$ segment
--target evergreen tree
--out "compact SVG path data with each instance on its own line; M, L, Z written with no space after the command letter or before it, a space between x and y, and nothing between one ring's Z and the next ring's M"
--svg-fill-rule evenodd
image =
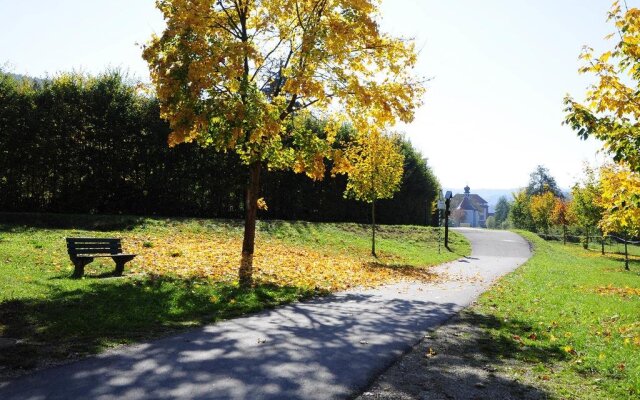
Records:
M510 204L506 197L507 196L501 196L498 201L496 205L494 219L495 225L500 228L503 222L507 221L509 214L510 208Z
M547 168L539 164L534 171L530 175L530 180L525 192L529 196L542 195L546 192L551 192L554 196L562 198L564 197L555 180Z

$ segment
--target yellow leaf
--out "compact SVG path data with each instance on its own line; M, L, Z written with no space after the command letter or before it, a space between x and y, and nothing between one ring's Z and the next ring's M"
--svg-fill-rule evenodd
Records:
M266 211L268 208L266 201L265 202L264 198L259 198L257 201L257 205L258 209Z

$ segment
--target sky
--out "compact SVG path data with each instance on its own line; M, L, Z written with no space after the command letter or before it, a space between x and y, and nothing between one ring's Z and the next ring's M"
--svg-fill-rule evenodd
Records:
M418 75L428 78L427 91L412 123L398 127L424 155L444 188L513 188L526 186L530 174L540 163L548 168L561 187L568 188L578 179L584 162L601 163L607 158L597 151L602 147L596 140L580 141L571 129L563 124L563 98L567 93L581 100L591 79L578 74L579 62L577 58L584 44L600 49L610 45L603 39L613 28L605 21L611 0L460 0L455 2L439 0L382 0L382 29L395 35L413 38L419 51ZM95 74L110 68L121 68L142 81L149 81L147 66L141 57L140 44L146 42L153 32L161 33L164 23L152 0L0 0L0 67L10 72L40 77L73 70Z

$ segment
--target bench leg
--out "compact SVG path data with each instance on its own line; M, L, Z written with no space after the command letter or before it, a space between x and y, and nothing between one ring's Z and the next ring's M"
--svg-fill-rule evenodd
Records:
M114 273L115 276L122 276L124 269L126 263L134 259L135 255L124 255L119 257L117 256L112 258L116 265L116 267Z
M74 272L72 276L74 278L81 278L84 274L84 269L86 265L90 263L94 259L77 259L73 258L72 261L74 265Z
M115 260L116 266L114 273L115 276L122 276L124 269L124 267L127 261L117 260Z

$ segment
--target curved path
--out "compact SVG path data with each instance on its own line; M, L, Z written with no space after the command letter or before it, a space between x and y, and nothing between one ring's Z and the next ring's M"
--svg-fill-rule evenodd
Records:
M344 398L356 394L403 353L418 342L426 331L435 327L469 304L499 276L516 268L530 257L529 244L519 236L511 232L459 229L472 242L472 256L437 267L441 271L448 273L451 279L437 284L402 283L369 290L347 292L215 324L165 339L122 348L67 365L46 369L10 382L0 383L0 399L132 399L147 398L258 399L323 399Z

